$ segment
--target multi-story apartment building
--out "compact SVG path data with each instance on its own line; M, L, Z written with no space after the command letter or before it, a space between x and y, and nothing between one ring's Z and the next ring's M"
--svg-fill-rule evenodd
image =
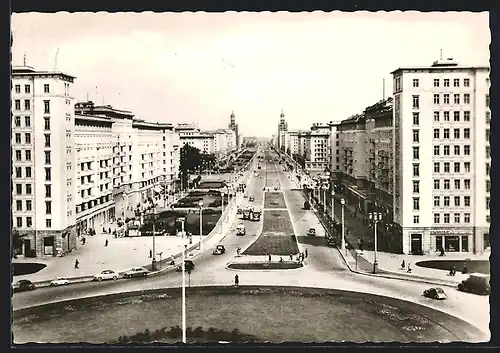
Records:
M313 171L318 171L322 172L328 169L330 162L331 141L330 138L330 124L324 124L314 123L305 137L305 162L306 170Z
M236 134L234 130L228 129L220 129L213 131L207 131L207 133L214 135L213 151L216 155L221 156L225 155L231 151L235 150L237 148L236 141Z
M13 207L12 212L13 226L23 238L23 249L16 249L17 253L22 253L26 256L53 256L76 247L75 209L77 180L75 180L76 156L74 145L75 125L71 91L75 77L60 72L38 71L28 66L14 67L12 73L12 184Z
M446 251L481 252L488 248L490 215L489 210L490 185L489 172L490 168L489 143L489 68L461 66L449 59L444 61L437 61L430 67L404 67L393 71L394 113L394 219L402 238L403 253L437 252L442 248Z
M340 122L335 122L331 121L328 123L329 129L330 127L329 136L330 141L329 144L330 148L329 155L328 168L330 172L331 179L334 183L337 179L337 175L340 171L340 140L339 142L340 135L338 129Z
M205 132L191 124L178 124L175 129L179 134L180 142L181 146L188 145L196 148L202 153L214 153L214 134Z

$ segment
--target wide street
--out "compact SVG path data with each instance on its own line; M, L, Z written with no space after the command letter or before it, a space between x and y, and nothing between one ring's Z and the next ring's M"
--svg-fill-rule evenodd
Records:
M371 293L421 304L451 314L476 326L485 332L489 332L489 297L463 293L451 288L446 289L449 298L445 301L436 301L422 297L422 292L431 285L410 281L375 277L352 273L348 268L339 251L326 245L323 230L313 211L302 209L304 198L289 174L283 170L282 166L277 164L277 155L269 151L265 154L274 156L274 161L258 161L262 166L257 175L252 175L247 187L246 194L255 197L255 205L259 208L263 208L264 186L271 187L278 181L281 189L284 193L286 204L301 251L308 250L308 256L305 260L303 268L299 269L279 271L262 271L228 270L225 266L235 258L237 248L245 249L255 240L262 226L263 219L259 222L244 221L237 218L231 225L228 233L219 243L225 246L227 253L217 256L212 254L213 247L207 247L204 252L192 258L196 266L190 277L191 286L220 285L232 285L236 273L240 276L240 285L282 285L320 287ZM14 310L27 307L65 300L129 291L154 289L181 286L181 273L170 270L157 275L142 279L97 283L85 282L64 287L50 288L40 288L31 292L16 293L11 300ZM244 222L247 232L245 236L236 236L236 225ZM306 236L307 230L312 227L316 228L316 237ZM271 180L274 174L278 180ZM255 161L253 168L257 169Z

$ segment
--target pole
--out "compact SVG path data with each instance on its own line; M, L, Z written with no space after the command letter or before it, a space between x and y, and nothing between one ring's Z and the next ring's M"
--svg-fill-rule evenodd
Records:
M344 250L345 246L345 233L344 216L344 204L342 204L342 226L341 243L341 249Z
M182 252L182 262L181 266L182 270L182 339L183 343L186 343L186 292L185 269L185 249L186 245L184 245L184 220L185 219L181 220L181 231L184 248Z
M222 195L222 211L221 216L222 220L221 225L221 234L225 233L224 232L224 192Z
M326 205L327 207L326 198L326 191L327 190L323 189L323 196L324 202L323 207L323 211L326 215Z
M373 271L374 275L376 273L377 261L377 230L378 220L375 220L374 225L375 228L374 233L374 256Z
M152 243L153 241L152 248L152 270L155 271L156 269L156 255L155 246L155 205L153 208L153 232Z
M200 230L200 240L199 244L200 252L202 249L202 206L200 206L200 222L199 226Z
M331 206L332 212L332 220L334 224L335 222L335 217L334 208L335 194L336 193L332 192Z

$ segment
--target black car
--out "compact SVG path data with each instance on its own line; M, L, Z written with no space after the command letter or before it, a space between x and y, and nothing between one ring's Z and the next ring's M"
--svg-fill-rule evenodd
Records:
M19 280L15 285L14 283L13 290L15 292L20 292L34 290L36 289L36 287L31 281L27 280Z
M190 272L193 270L194 270L195 266L194 262L191 260L185 260L184 263L184 267L185 271ZM178 265L176 268L177 273L178 272L182 272L182 265Z
M447 298L447 296L442 288L434 287L432 288L427 289L423 292L423 296L427 297L428 298L439 300L443 300Z
M489 295L491 292L490 280L490 276L485 274L473 273L475 274L470 274L468 278L460 283L458 286L459 291L467 292L482 295Z

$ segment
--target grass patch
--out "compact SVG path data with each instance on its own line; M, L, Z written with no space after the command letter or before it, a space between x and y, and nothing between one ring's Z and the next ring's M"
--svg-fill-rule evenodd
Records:
M458 271L462 271L464 264L467 264L468 272L471 273L480 273L490 275L490 264L488 260L429 260L427 261L421 261L416 263L417 266L427 268L431 268L440 270L449 271L452 265Z
M273 192L265 192L264 208L286 208L286 205L283 193Z
M268 262L265 261L261 262L237 263L233 263L227 266L231 269L250 270L280 270L295 269L302 268L304 264L300 264L296 262Z

